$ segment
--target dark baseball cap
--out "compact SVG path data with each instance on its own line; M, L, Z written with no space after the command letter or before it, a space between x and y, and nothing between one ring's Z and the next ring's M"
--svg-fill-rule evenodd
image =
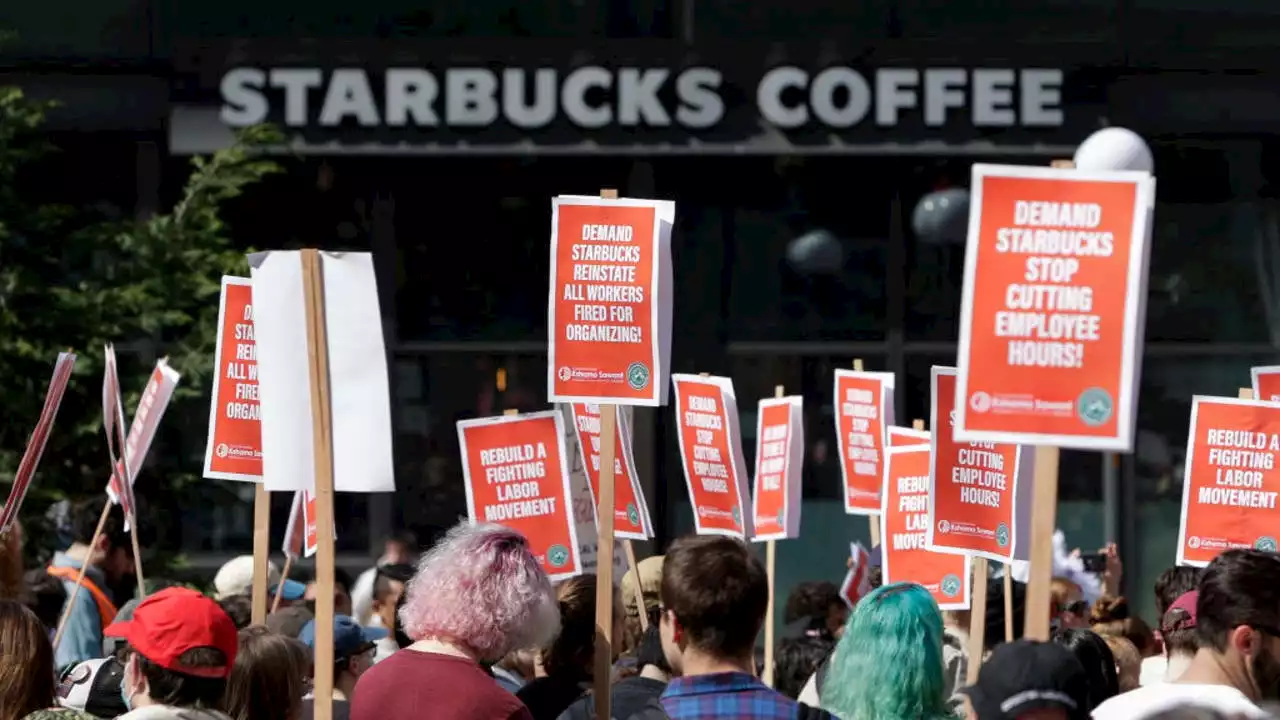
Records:
M976 684L959 691L967 696L978 720L1016 720L1020 715L1038 709L1055 708L1064 709L1071 720L1089 720L1087 680L1083 666L1067 648L1053 643L1020 640L997 646L983 664Z
M345 660L375 647L375 642L389 635L385 628L362 627L350 616L338 614L334 616L333 648L335 661ZM297 638L314 651L316 643L316 620L313 619L303 627Z

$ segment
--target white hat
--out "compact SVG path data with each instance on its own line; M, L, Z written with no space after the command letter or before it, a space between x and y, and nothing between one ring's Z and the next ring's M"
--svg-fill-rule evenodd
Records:
M250 555L242 555L227 562L219 570L214 578L215 599L221 601L233 595L251 595L254 576L254 558ZM299 600L305 595L305 585L296 581L284 579L280 592L286 600ZM282 584L279 568L273 562L268 562L267 584L269 593Z

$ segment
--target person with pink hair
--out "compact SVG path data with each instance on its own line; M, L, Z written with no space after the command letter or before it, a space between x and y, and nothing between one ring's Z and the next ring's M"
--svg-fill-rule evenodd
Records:
M497 661L515 649L545 645L559 632L559 610L550 581L536 561L524 536L501 525L460 523L421 559L417 573L405 588L405 603L399 617L406 635L415 642L363 673L355 687L349 720L396 720L425 717L441 720L532 720L528 710L516 697L500 687L481 665Z

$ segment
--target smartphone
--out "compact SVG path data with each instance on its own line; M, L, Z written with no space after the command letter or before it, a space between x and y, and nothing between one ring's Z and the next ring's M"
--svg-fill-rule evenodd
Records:
M1106 555L1102 553L1095 554L1081 555L1084 571L1096 574L1101 574L1105 572L1107 564L1107 560Z

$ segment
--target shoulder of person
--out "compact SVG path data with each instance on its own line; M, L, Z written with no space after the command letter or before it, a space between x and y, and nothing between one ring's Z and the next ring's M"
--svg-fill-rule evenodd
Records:
M641 709L627 718L618 720L671 720L661 703L657 698L651 698Z

